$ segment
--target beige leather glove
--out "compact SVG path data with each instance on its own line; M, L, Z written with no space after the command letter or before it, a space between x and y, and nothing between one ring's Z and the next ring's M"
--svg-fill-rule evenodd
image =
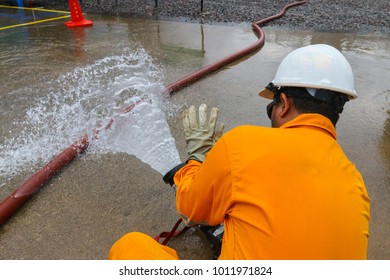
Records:
M218 114L218 108L212 108L210 112L210 117L207 121L207 105L202 103L199 107L199 122L198 122L194 105L191 106L183 112L183 124L186 142L187 142L188 160L193 159L202 162L205 160L205 156L208 151L212 148L215 143L222 135L224 127L224 124L222 123L217 131L215 130Z

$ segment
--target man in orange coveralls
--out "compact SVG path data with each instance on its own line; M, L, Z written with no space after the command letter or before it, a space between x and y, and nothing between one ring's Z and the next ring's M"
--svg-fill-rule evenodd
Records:
M218 110L214 107L207 122L207 106L202 104L199 109L199 123L194 105L184 112L183 122L189 157L185 165L174 170L174 183L177 187L176 198L177 211L187 224L205 224L212 225L225 224L220 259L365 259L368 245L370 212L370 201L362 177L353 163L348 160L336 140L335 125L346 101L356 98L353 75L350 65L339 51L328 45L313 45L294 50L281 62L274 80L259 95L273 100L266 108L272 123L272 128L247 125L238 127L226 133L216 142L221 130L215 131ZM111 249L109 258L114 259L179 259L175 251L158 243L142 233L130 233L117 241Z

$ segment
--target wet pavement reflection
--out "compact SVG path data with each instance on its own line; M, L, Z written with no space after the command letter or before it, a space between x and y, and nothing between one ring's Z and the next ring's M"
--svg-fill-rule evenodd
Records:
M303 32L265 28L266 42L262 49L172 95L169 101L174 107L167 119L181 157L185 161L185 146L179 111L188 105L206 103L220 108L220 120L224 122L227 130L241 124L270 125L265 110L267 101L258 97L257 92L271 80L282 58L292 50L308 44L325 43L340 49L350 62L354 72L358 99L347 103L337 127L339 141L345 152L362 173L371 199L371 221L368 259L390 259L390 86L390 38L379 35L367 35ZM30 109L46 96L61 77L106 58L143 48L163 76L161 83L167 85L215 61L249 45L257 39L248 24L226 26L94 16L89 15L95 26L90 28L66 29L62 20L0 31L0 76L2 80L0 91L0 144L2 156L27 157L8 145L15 139L28 136L29 127L23 127L24 120ZM153 236L170 229L178 219L174 204L174 191L163 182L160 174L135 157L124 153L99 154L87 152L73 162L56 176L0 229L0 259L105 259L111 246L120 236L130 231L141 231ZM207 243L201 234L194 229L172 241L172 247L176 248L183 259L208 259L212 255ZM21 167L15 175L6 162L0 167L0 200L5 198L46 162L37 160ZM66 143L73 144L75 135L70 132L56 147L59 154ZM43 155L47 148L38 145ZM73 129L65 126L60 129Z

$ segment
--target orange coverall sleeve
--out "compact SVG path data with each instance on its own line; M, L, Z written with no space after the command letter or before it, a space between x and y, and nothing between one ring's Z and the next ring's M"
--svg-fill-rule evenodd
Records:
M176 207L179 214L187 224L201 224L216 225L223 222L225 217L229 210L232 203L232 190L231 186L232 182L229 161L225 159L228 154L222 137L214 146L212 150L207 154L206 159L203 164L191 159L187 165L180 169L175 175L174 180L177 187L176 198Z

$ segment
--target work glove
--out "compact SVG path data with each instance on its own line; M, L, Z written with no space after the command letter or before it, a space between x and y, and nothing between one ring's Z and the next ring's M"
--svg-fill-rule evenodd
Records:
M210 117L207 121L207 105L202 103L199 107L199 122L198 122L194 105L183 111L183 124L188 154L188 160L192 159L201 162L205 161L205 156L215 143L222 135L224 127L224 124L222 123L217 131L215 130L218 114L218 108L212 108L210 112Z

